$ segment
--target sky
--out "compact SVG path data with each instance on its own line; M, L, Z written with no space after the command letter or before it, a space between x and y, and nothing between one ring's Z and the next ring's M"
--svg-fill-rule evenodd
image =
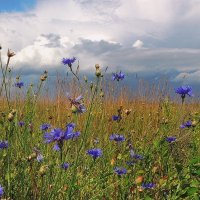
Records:
M174 83L183 81L187 84L198 83L200 79L200 28L199 24L200 18L200 0L100 0L0 0L0 43L3 47L2 51L6 54L7 49L10 48L17 54L11 61L14 70L22 74L29 76L40 73L45 69L53 73L57 70L65 69L61 62L62 58L66 58L75 56L79 62L81 72L90 74L97 62L103 67L109 66L109 73L121 70L129 74L136 74L142 77L152 77L155 79L159 77L166 76Z

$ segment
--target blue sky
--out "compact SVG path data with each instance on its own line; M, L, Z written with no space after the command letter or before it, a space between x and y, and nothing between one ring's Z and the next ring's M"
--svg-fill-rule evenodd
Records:
M168 76L172 82L182 81L183 79L189 83L200 81L200 28L199 24L200 18L200 1L194 0L85 0L39 0L35 1L31 0L0 0L1 5L0 9L7 12L0 12L0 43L5 51L10 47L17 55L11 60L15 70L28 75L36 74L40 74L45 68L53 73L59 69L63 69L61 63L62 57L71 57L75 56L80 62L81 72L86 73L93 72L95 63L99 63L102 67L109 66L109 73L122 70L128 73L133 73L143 77L151 76L155 78L164 76Z
M25 10L29 9L33 8L36 2L36 0L0 0L0 12L11 12L20 11L18 12L27 11Z

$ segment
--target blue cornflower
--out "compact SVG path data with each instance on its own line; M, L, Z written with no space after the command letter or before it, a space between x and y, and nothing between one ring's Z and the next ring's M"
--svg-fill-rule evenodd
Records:
M51 132L47 132L44 134L45 142L45 143L49 143L57 141L64 139L64 133L61 129L57 128L53 129Z
M168 143L174 142L176 139L176 137L167 137L166 140Z
M61 168L64 168L62 169L67 170L69 167L70 166L69 163L63 162L65 163L61 164Z
M113 140L117 142L121 142L125 141L125 137L123 135L117 134L113 134L110 136L110 140Z
M87 111L85 105L83 103L83 99L84 99L82 95L81 95L76 98L75 99L71 98L69 94L67 94L67 96L70 102L72 107L71 108L73 113L83 113Z
M0 197L2 197L4 193L4 189L0 184Z
M188 121L184 123L179 127L182 128L190 128L192 125L192 121Z
M142 188L145 189L151 189L155 187L156 185L153 183L142 183Z
M48 130L51 126L50 124L46 123L44 125L43 123L40 127L40 130L44 131Z
M91 149L87 151L87 154L91 156L95 159L98 157L101 157L103 153L101 149L97 148L93 148L95 149Z
M79 137L80 136L80 132L73 132L75 125L74 123L71 123L67 125L66 130L65 132L58 128L54 129L50 132L46 132L44 135L45 141L45 143L50 143L55 142L55 144L53 148L53 150L59 151L61 148L63 144L63 141L66 140L67 140Z
M133 161L128 161L125 163L129 166L134 166L136 163Z
M68 65L70 68L75 61L77 59L74 57L72 58L64 58L63 57L62 62L64 65Z
M121 120L121 116L113 115L112 118L113 121L120 121Z
M79 137L80 136L80 132L73 132L74 128L75 128L75 124L73 123L69 123L66 127L65 136L65 140L74 139Z
M120 71L119 73L113 73L112 80L118 80L116 81L123 80L125 78L125 74Z
M192 92L192 88L189 86L182 86L176 89L175 90L176 93L181 95L182 100L184 101L186 95L191 96L189 97L193 96Z
M4 149L8 148L8 141L0 141L0 149Z
M21 127L25 125L25 122L21 121L19 122L18 123L20 127Z
M42 154L39 153L37 156L37 158L36 158L38 162L42 162L44 158Z
M128 171L124 168L120 167L115 167L114 170L115 173L120 176L126 174L127 172Z
M130 153L131 158L133 158L137 160L142 160L143 158L141 155L137 154L136 155L133 149L132 150L131 148Z
M45 142L45 143L49 143L56 142L56 143L53 148L53 150L59 151L62 145L64 138L64 133L61 129L57 128L55 130L54 128L51 132L47 132L44 134Z
M15 87L22 88L20 87L24 86L24 83L22 82L17 82L16 84L15 82Z

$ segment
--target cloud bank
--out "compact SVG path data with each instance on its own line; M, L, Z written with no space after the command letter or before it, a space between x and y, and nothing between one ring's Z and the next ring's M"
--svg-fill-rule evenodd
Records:
M57 69L63 67L61 63L62 58L74 56L79 60L82 72L89 72L97 62L103 66L109 66L110 72L121 69L131 73L152 74L155 72L161 74L172 74L172 81L178 81L183 73L187 73L189 81L198 81L200 65L200 27L198 26L200 18L200 2L195 0L131 0L57 0L38 0L34 8L25 12L0 13L0 42L4 49L8 47L15 51L16 55L13 59L13 64L16 70L20 70L39 71L44 68L52 69Z

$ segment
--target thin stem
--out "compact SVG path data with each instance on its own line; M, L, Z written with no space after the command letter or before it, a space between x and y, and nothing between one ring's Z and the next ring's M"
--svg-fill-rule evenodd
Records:
M76 174L78 161L80 154L81 151L83 147L86 142L87 131L90 123L91 117L91 113L94 103L94 98L98 90L99 81L99 77L97 77L97 85L96 87L98 88L94 88L94 90L91 100L91 105L90 107L88 116L84 132L83 133L83 139L78 150L77 156L75 161L74 170L72 174L72 180L70 185L69 198L70 199L71 199L72 193L72 189L76 178Z

